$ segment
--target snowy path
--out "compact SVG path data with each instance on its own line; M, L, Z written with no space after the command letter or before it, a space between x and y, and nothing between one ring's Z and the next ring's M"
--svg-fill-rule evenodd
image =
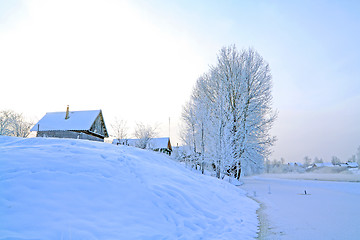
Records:
M247 191L249 196L257 200L262 203L263 208L258 212L263 223L266 229L262 229L262 233L260 239L360 239L360 183L319 181L301 180L290 180L259 177L243 178L244 184L240 187ZM303 194L306 189L307 195Z

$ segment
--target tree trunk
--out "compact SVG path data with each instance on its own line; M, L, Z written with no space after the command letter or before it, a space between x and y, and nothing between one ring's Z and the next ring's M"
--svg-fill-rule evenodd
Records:
M204 140L205 142L204 135L204 124L202 121L201 138L202 151L201 160L201 169L203 175L204 173L205 157L205 144Z
M220 166L219 162L221 161L218 161L218 165L216 169L216 176L219 180L220 178Z
M241 171L241 163L242 162L238 161L237 166L237 174L236 172L237 175L236 176L238 181L240 179Z

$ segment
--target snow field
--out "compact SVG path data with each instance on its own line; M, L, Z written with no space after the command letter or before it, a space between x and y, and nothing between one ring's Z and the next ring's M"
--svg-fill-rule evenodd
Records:
M116 146L109 144L83 140L34 138L26 139L0 136L0 239L240 239L252 239L256 237L258 223L256 213L257 203L245 196L245 192L224 181L194 173L161 154L124 146Z

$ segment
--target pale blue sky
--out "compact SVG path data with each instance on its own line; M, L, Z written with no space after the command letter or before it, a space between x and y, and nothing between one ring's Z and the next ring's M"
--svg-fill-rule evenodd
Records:
M0 62L5 71L0 71L1 82L10 90L0 96L0 109L10 108L39 119L47 111L63 111L68 103L74 110L102 108L109 122L116 116L126 119L132 124L137 120L161 123L162 135L166 135L168 117L172 117L172 133L173 143L178 142L177 125L182 105L188 98L196 78L208 70L208 66L215 63L218 50L223 46L234 44L239 48L253 47L269 62L273 76L274 107L280 112L273 131L278 138L273 157L283 157L288 161L300 161L305 155L322 157L328 161L333 154L345 160L352 155L360 144L360 46L360 4L356 1L170 1L158 0L152 1L138 0L134 1L63 1L59 2L35 1L0 1ZM90 99L82 95L81 91L96 92L96 98ZM39 96L34 96L39 89L43 93ZM101 87L96 86L100 79ZM13 90L20 87L20 91Z
M195 1L180 1L176 3L169 1L152 1L145 7L146 1L140 1L139 8L145 8L150 17L154 21L168 31L178 35L188 35L197 45L198 51L204 52L209 59L214 59L212 49L235 43L239 48L251 46L258 50L271 65L273 70L273 74L278 74L281 78L274 78L275 88L279 88L279 94L293 95L286 90L293 87L312 98L309 102L303 98L300 102L301 107L314 108L335 104L344 99L356 96L360 93L360 80L356 77L360 72L358 65L360 60L360 49L358 45L360 41L359 21L360 23L360 4L355 1L351 5L350 1ZM279 101L278 104L287 106L288 101Z

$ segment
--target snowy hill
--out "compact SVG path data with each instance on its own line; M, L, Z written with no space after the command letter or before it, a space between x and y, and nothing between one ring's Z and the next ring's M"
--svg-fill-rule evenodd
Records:
M194 173L161 154L124 146L117 146L109 144L82 140L34 138L26 139L0 136L0 239L252 239L256 237L257 223L256 211L258 204L246 197L243 191L223 181L210 177Z

